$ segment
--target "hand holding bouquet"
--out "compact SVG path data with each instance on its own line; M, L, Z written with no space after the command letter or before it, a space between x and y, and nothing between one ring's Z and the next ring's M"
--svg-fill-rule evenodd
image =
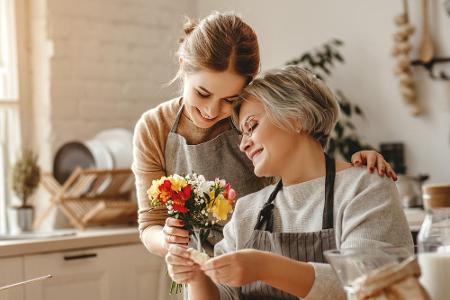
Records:
M202 175L190 174L185 176L175 175L164 177L153 181L149 190L147 191L151 206L156 207L167 207L169 216L178 219L183 220L185 229L194 232L196 238L198 250L201 250L201 243L206 240L209 234L209 229L217 222L227 220L232 212L236 198L236 192L232 189L231 185L224 180L216 179L213 181L207 181ZM172 283L171 292L178 293L181 289L181 285Z

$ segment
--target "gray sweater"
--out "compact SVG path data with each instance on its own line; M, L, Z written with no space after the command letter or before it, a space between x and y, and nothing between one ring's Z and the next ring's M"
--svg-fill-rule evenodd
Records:
M368 173L365 168L349 168L336 173L334 193L334 225L337 248L366 247L378 247L387 245L408 246L413 253L413 243L406 219L400 204L398 193L395 185L390 179L373 174ZM309 232L321 230L322 226L322 216L325 196L324 194L325 176L305 182L283 187L275 199L273 232ZM255 226L258 213L275 187L272 185L238 200L231 221L224 226L224 239L215 246L215 255L226 253L242 249L250 237ZM335 274L330 265L319 263L311 263L315 270L315 280L311 290L305 299L345 299L345 295ZM239 299L239 289L226 286L218 285L222 299Z

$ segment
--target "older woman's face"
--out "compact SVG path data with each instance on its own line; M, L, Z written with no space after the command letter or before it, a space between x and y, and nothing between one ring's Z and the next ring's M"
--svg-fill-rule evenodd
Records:
M250 98L242 103L239 114L239 123L240 129L243 134L242 140L240 144L240 150L244 152L253 163L255 174L260 177L279 176L283 173L284 168L289 165L290 157L295 154L296 143L298 140L298 135L279 128L273 124L268 116L262 103L255 98Z

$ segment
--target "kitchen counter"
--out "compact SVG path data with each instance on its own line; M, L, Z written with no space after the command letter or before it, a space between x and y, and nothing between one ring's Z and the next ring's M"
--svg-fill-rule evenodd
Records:
M11 240L0 240L0 258L7 257L53 252L74 250L98 247L102 247L119 245L140 243L139 235L137 227L102 227L100 228L94 228L85 230L55 231L55 233L63 233L59 236Z

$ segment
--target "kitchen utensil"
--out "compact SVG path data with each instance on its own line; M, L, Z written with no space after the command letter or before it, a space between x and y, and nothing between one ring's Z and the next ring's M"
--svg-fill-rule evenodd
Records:
M422 0L422 14L423 18L422 27L422 37L420 42L419 53L419 57L421 61L425 63L430 62L434 55L434 48L430 33L429 34L428 19L428 0Z
M133 135L129 130L121 128L116 128L107 130L101 132L94 137L94 140L100 141L108 150L111 154L114 162L114 168L130 168L133 160L132 154L133 152Z
M55 156L53 166L53 173L56 180L60 183L65 182L72 172L78 167L85 169L102 169L109 170L114 168L118 169L123 168L130 168L132 163L132 141L133 137L131 131L121 128L104 130L89 140L83 141L76 141L68 142L58 149Z
M39 277L23 281L8 285L0 287L0 291L26 284L42 280L48 279L54 277L51 275L47 275L45 276Z
M53 165L53 173L56 180L60 183L64 183L76 167L80 167L86 169L96 168L99 169L110 169L114 168L114 161L107 147L100 141L93 139L84 142L74 141L64 144L56 153Z
M404 207L420 207L423 205L422 196L422 184L430 177L427 175L412 176L404 175L398 175L398 181L397 179L396 184L400 197L400 201Z
M325 251L324 254L326 258L331 265L340 281L347 295L347 299L355 299L355 292L357 287L355 284L357 279L364 275L368 274L372 271L380 267L390 264L398 264L411 256L407 248L401 247L385 247L375 248L351 248Z

